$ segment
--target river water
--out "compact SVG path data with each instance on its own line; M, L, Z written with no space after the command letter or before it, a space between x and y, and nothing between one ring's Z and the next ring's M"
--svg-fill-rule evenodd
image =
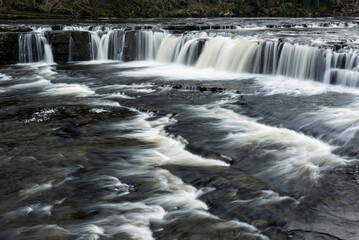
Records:
M359 60L356 48L359 41L359 19L148 19L139 19L117 23L62 23L62 30L89 31L92 37L92 61L59 64L54 62L45 32L51 30L51 25L24 23L33 27L35 36L23 35L20 39L19 64L0 66L0 194L0 239L278 239L359 239L359 162ZM138 49L136 61L123 61L124 37L128 27L138 29ZM182 25L188 27L185 33L178 30ZM202 27L194 30L190 26Z

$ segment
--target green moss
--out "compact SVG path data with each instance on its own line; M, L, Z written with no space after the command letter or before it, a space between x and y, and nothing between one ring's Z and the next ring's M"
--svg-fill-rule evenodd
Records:
M0 1L0 18L61 18L65 16L80 17L89 17L93 18L100 17L187 17L207 17L226 16L230 17L235 16L239 17L258 16L288 16L292 17L313 16L327 16L349 14L355 14L348 4L346 12L342 12L343 5L338 5L336 0L325 1L323 0L290 0L286 1L264 0L254 0L250 1L242 0L203 0L199 1L181 0L135 0L131 1L125 0L49 0L45 1L41 0L11 0L11 6L4 5L4 1ZM347 2L343 1L344 5Z

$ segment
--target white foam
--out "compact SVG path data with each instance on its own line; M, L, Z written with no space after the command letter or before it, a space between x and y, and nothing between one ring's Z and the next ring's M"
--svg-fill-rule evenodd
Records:
M210 80L234 80L251 78L254 76L250 74L238 74L226 72L208 68L209 69L200 69L193 67L177 64L157 65L155 64L150 66L132 70L122 71L117 74L120 76L133 77L140 78L157 77L162 79L160 80L203 80L201 81Z
M96 207L113 212L117 212L119 214L112 215L95 221L90 224L81 224L71 227L72 231L73 232L80 236L80 239L91 239L89 238L97 239L102 236L108 237L123 233L130 236L131 239L146 240L153 240L152 232L150 229L150 222L161 220L165 214L165 211L159 206L150 206L140 202L122 202L124 203L108 204L104 203Z
M12 79L12 77L2 73L0 73L0 81L8 81Z
M74 62L70 62L71 64L82 65L97 65L108 64L112 64L122 62L118 60L92 60L90 61L84 61Z
M82 240L86 240L84 239L92 240L96 240L100 239L101 235L105 237L104 233L104 229L101 227L97 226L93 224L89 224L81 227L80 229L75 232L80 237L77 239Z
M263 75L263 76L256 75L255 78L260 85L264 87L265 93L267 95L272 95L281 94L297 96L302 95L306 96L315 95L319 95L328 92L333 92L359 94L359 89L351 88L343 86L333 85L329 85L324 83L307 80L303 80L295 79L284 76Z
M176 121L167 116L153 121L147 121L146 119L150 117L150 114L140 113L136 119L132 121L118 124L118 127L123 128L137 129L134 133L126 134L123 137L137 139L151 143L155 143L157 148L144 150L142 154L142 161L147 161L155 164L162 165L169 164L192 165L217 166L230 166L226 163L219 160L203 158L197 155L191 153L185 150L185 145L178 141L167 136L163 130L165 126L170 125L172 121Z
M94 91L89 88L88 86L76 84L71 84L60 83L56 84L53 84L44 91L47 91L43 94L55 95L53 96L60 95L71 95L86 96L94 94Z
M51 83L50 81L45 79L41 77L38 77L39 80L32 82L16 84L8 88L13 89L25 89L33 87L45 87L51 85Z
M279 202L285 201L289 200L294 202L295 203L299 203L297 200L291 197L287 196L281 196L277 193L271 190L261 190L259 196L251 199L245 200L237 200L233 201L233 203L250 204L257 205L261 205L276 204Z
M108 191L112 191L118 193L117 197L118 196L120 196L125 195L129 193L129 185L122 183L117 177L105 175L103 175L93 179L96 183L98 185L102 188L108 190Z
M269 126L259 123L254 120L236 113L230 110L218 107L202 106L204 107L190 107L198 117L203 117L216 118L222 120L213 126L222 130L230 131L227 137L223 139L225 146L234 148L245 147L260 147L264 154L274 154L279 159L271 163L271 165L258 174L264 174L268 176L276 176L280 177L284 176L287 179L294 179L304 177L315 181L319 176L321 170L342 164L345 164L345 160L338 157L330 152L335 148L316 139L288 129ZM283 147L279 149L273 149L270 145L277 144ZM265 146L269 146L268 150Z
M94 108L89 110L91 111L89 112L97 113L97 114L106 112L110 112L109 111L102 108Z
M32 238L36 239L41 237L39 236L46 236L49 238L55 238L53 239L68 237L68 236L70 232L67 230L55 224L50 224L52 225L38 225L31 227L21 227L16 229L16 233L19 235L23 233L30 232L34 234Z
M87 239L91 236L114 237L118 234L134 239L154 240L151 229L152 223L168 223L190 215L195 218L216 220L218 224L214 227L219 229L240 227L261 238L266 239L254 226L236 221L225 221L208 213L208 205L197 198L204 194L216 190L212 188L203 188L198 190L194 187L185 183L178 177L171 174L168 170L156 167L167 162L184 165L201 165L226 166L227 164L217 160L207 159L187 153L183 146L184 139L168 136L163 128L176 121L168 116L157 119L152 119L153 113L142 113L132 109L139 114L132 119L120 123L113 126L114 129L127 130L133 133L119 135L120 138L141 140L147 144L127 147L126 151L131 159L127 161L112 162L111 167L116 170L116 176L129 177L136 179L145 179L150 188L145 199L138 202L127 202L94 204L93 208L97 208L103 211L117 213L91 222L91 228L82 224L71 226L72 232L76 233L83 239ZM103 175L91 180L101 187L113 191L128 191L129 186L122 182L116 177L108 175ZM94 227L104 229L100 232L96 232ZM188 161L181 158L189 158Z
M115 93L107 94L104 95L106 99L107 98L113 98L128 99L136 99L133 97L131 97L123 93L119 92Z
M115 90L119 89L122 91L122 92L117 92L118 93L105 94L105 97L108 98L119 98L130 99L134 99L134 97L130 97L127 95L123 93L121 93L123 92L134 93L150 93L155 92L157 91L151 87L154 87L154 84L150 83L141 83L139 84L129 84L127 85L123 84L119 84L109 85L98 88L99 89L108 89Z
M335 108L331 107L323 107L318 110L314 112L310 112L302 114L297 117L297 120L301 122L302 128L311 125L322 124L329 128L333 132L335 132L335 136L331 136L342 141L345 143L351 140L359 130L359 103L355 103L350 105Z
M122 107L121 106L118 102L105 100L95 100L90 103L91 105L100 106L118 107Z
M43 122L49 120L51 116L58 112L58 109L54 108L56 109L45 109L38 112L35 112L30 119L28 119L24 120L24 123L37 122Z
M42 191L48 190L49 189L53 187L52 182L48 182L50 183L40 184L33 184L29 187L26 189L20 191L19 194L22 196L32 195Z

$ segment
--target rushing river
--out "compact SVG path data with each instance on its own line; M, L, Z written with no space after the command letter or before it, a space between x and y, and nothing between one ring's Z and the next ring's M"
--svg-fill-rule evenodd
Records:
M140 20L117 23L63 23L60 31L85 31L90 33L91 61L72 61L70 52L68 62L64 64L56 63L46 34L52 31L51 25L24 23L34 30L19 37L19 64L0 66L0 239L38 240L45 239L244 239L343 239L350 240L359 239L359 55L356 48L359 43L359 19L158 19ZM136 46L135 61L125 61L126 33L136 31Z

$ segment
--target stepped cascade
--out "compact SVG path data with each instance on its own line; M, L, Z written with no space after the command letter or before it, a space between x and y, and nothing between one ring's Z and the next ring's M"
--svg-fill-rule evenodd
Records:
M85 31L90 33L90 50L89 55L92 60L102 61L115 60L121 61L146 60L182 64L202 68L213 68L218 70L239 73L247 73L280 75L298 79L318 81L330 84L338 84L353 87L359 87L358 51L354 48L341 49L337 51L330 47L317 46L292 42L287 42L277 38L272 39L248 36L235 35L229 31L221 32L201 31L187 32L180 34L174 34L169 30L155 29L143 29L135 30L126 28L96 27L84 27L68 26L63 27L62 31ZM47 63L52 63L51 44L47 43L46 33L50 29L44 28L31 33L19 35L19 63L43 61ZM68 42L69 54L68 60L72 61L71 52L74 42L71 37Z
M201 239L212 240L329 239L358 240L359 232L359 147L359 34L359 19L220 18L208 19L139 19L135 18L75 22L64 20L16 21L0 25L0 154L0 239L97 239L150 240L179 239L184 240Z

